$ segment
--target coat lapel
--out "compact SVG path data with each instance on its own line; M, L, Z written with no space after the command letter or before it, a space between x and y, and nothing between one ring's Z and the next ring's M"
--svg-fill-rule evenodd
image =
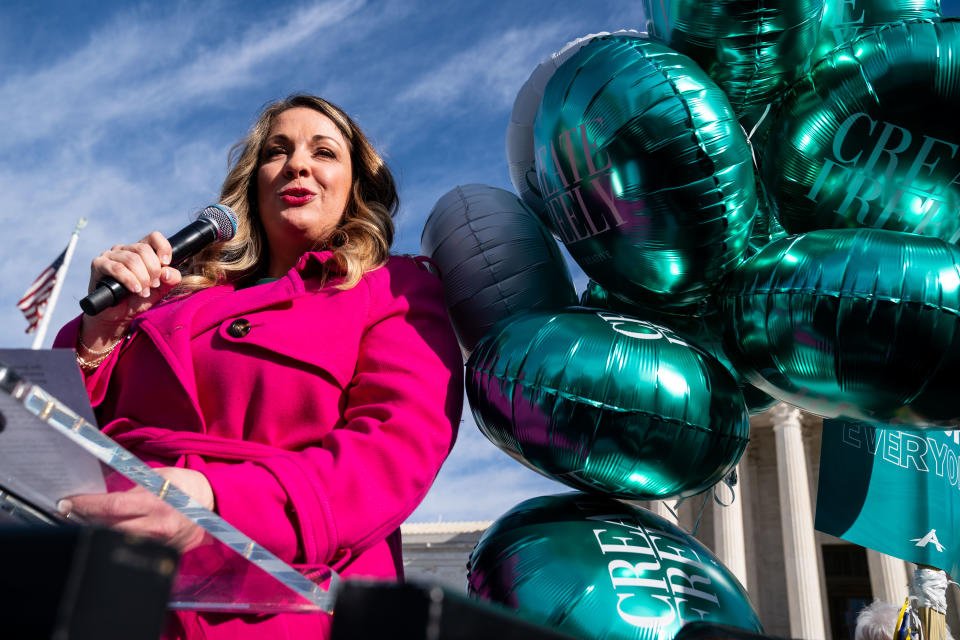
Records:
M331 257L329 252L304 254L294 269L276 281L238 290L231 284L217 286L202 290L183 298L169 300L155 306L133 321L131 329L141 331L151 339L200 414L190 341L195 337L220 324L220 334L226 338L225 321L257 312L265 313L266 319L273 315L268 310L276 309L278 320L291 316L298 322L304 321L304 315L278 313L289 309L298 298L314 293L325 298L337 291L329 284L322 289L318 288L316 278L309 279L305 287L304 278L319 275L320 266ZM302 331L286 322L266 322L248 341L285 356L300 359L325 369L344 387L354 372L335 366L337 356L329 338L311 330ZM328 316L348 321L356 319L356 310L343 309Z

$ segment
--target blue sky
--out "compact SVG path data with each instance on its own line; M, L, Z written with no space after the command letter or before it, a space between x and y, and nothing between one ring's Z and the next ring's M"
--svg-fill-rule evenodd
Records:
M644 27L642 1L529 0L525 2L348 0L309 2L211 1L144 4L12 1L0 9L0 347L29 348L33 338L23 333L26 323L14 305L29 284L66 244L78 217L88 217L47 338L48 347L57 328L79 312L77 301L86 291L90 260L113 243L134 241L155 228L169 234L191 221L191 214L216 200L229 151L267 101L299 91L319 94L341 105L359 121L394 169L402 194L395 251L418 254L420 230L434 202L451 187L475 181L511 189L504 154L504 135L515 93L540 61L570 41L592 32ZM466 414L458 445L414 521L492 519L526 497L564 489L514 462L488 443ZM960 0L946 0L944 15L960 15Z

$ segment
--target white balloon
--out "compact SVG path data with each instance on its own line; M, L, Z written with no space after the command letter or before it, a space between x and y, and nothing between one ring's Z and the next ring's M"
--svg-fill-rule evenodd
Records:
M527 205L543 219L545 212L545 204L542 199L535 168L535 154L533 124L547 83L553 75L556 69L594 38L611 35L645 35L634 30L622 30L611 33L607 32L592 33L567 43L563 48L544 59L534 70L519 91L515 100L506 132L506 153L510 178L516 192Z

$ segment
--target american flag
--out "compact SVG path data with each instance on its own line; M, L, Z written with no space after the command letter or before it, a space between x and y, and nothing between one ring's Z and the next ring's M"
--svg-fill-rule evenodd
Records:
M67 248L50 264L30 286L17 305L25 315L29 325L26 330L26 334L34 332L44 314L48 300L52 292L64 262Z

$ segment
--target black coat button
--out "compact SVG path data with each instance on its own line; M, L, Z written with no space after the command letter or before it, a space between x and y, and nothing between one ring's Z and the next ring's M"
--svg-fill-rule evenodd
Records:
M245 336L249 333L251 327L250 323L247 319L241 318L233 321L226 330L229 336L236 338L241 338Z

